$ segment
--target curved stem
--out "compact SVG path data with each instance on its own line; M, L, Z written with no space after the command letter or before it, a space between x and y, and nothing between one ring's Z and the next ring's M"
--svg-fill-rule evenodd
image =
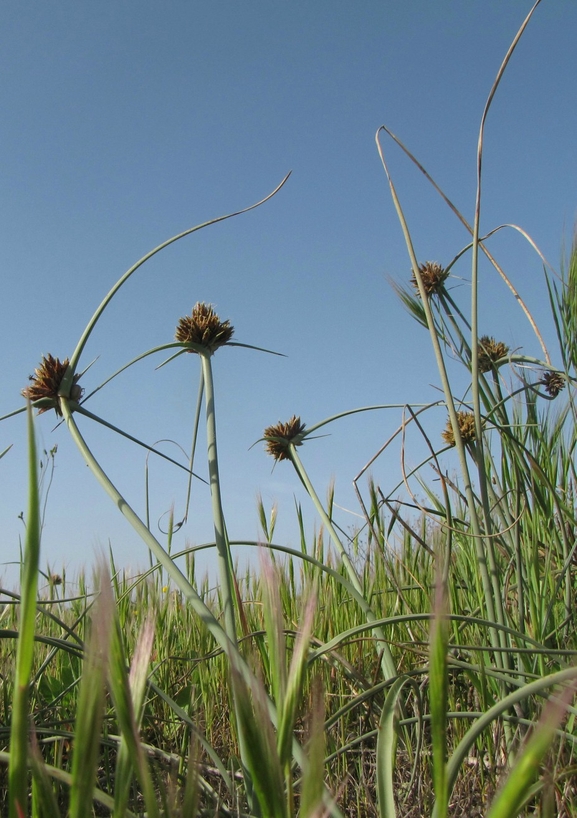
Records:
M504 713L515 704L534 695L538 695L548 688L573 680L577 674L577 668L568 668L532 682L514 691L497 703L482 715L467 732L459 744L448 762L447 771L449 794L452 790L458 774L471 748L482 733L493 721ZM438 814L434 810L433 818Z
M483 424L480 403L479 378L479 363L476 351L478 347L478 263L480 240L480 214L481 208L483 148L485 125L489 110L508 63L534 12L541 0L537 0L525 19L510 46L500 67L488 97L482 115L477 148L477 185L472 238L471 307L471 351L472 399L475 422L475 446L477 454L476 462L486 532L489 536L492 532L492 521L489 504L484 456ZM502 598L502 592L497 569L497 563L493 541L490 536L485 539L485 551L490 573L493 598L492 602L498 623L504 624L505 620Z
M311 482L297 453L295 446L291 443L289 447L289 455L294 467L340 555L351 584L357 593L357 600L367 619L371 623L376 621L377 617L363 595L363 590L357 573L346 550L343 545L330 518L326 512ZM379 642L378 649L382 651L382 670L387 679L398 676L395 664L383 631L380 627L375 629L375 634Z
M92 453L76 424L66 399L61 398L60 404L68 429L90 470L121 512L170 576L184 596L191 604L215 640L225 651L236 650L235 646L228 637L216 618L202 600L196 591L150 531L110 480Z
M480 248L511 292L527 318L539 342L546 360L550 360L548 352L543 338L535 321L523 299L500 265L481 240ZM381 130L394 141L421 172L468 231L472 234L472 227L423 166L401 141L390 129L383 125L377 133L377 144ZM536 245L526 236L544 263L547 263ZM516 229L520 229L514 225L510 225Z
M408 225L401 206L377 133L377 145L382 164L387 178L394 205L402 228L414 276L419 289L440 377L446 405L453 432L461 474L465 484L464 491L471 519L471 525L475 544L477 560L481 576L487 615L490 620L495 621L495 603L493 597L493 586L487 565L487 557L482 542L482 533L464 444L460 433L456 407L443 354L441 348L428 295L425 289ZM499 646L499 635L492 630L491 637L493 646ZM471 348L476 349L476 344Z
M290 171L277 187L263 199L252 205L240 210L208 221L190 228L163 242L144 256L121 277L109 292L96 310L85 329L70 359L69 365L61 384L61 394L66 397L72 385L73 378L79 359L92 332L104 310L117 292L127 280L131 277L134 272L153 256L171 244L205 227L218 223L256 208L270 199L281 189L290 176Z
M183 595L189 602L217 643L235 663L235 667L239 670L251 689L255 681L254 676L238 650L235 639L231 639L178 567L116 488L98 463L85 441L76 424L66 398L60 398L60 404L66 424L85 461L101 485L147 546L167 572ZM303 764L303 752L295 738L293 742L293 753L297 763ZM267 696L266 707L273 724L277 724L276 708ZM239 740L242 755L244 748L244 738L239 724ZM250 782L247 781L247 789L250 798ZM216 447L213 451L216 456Z

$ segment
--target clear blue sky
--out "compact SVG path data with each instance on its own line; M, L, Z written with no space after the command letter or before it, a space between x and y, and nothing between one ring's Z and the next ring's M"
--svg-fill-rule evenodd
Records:
M264 207L184 239L144 266L120 293L92 336L80 365L98 359L82 381L89 390L138 353L172 339L176 323L198 300L210 302L236 326L236 340L284 352L284 359L240 349L222 349L215 355L220 449L229 532L233 538L257 538L256 493L261 490L266 504L279 503L279 540L296 546L293 496L303 497L289 464L274 468L260 445L249 449L265 426L298 413L309 425L337 412L365 404L431 401L438 381L425 331L413 324L393 294L388 279L408 280L409 263L374 143L375 130L384 122L404 140L470 220L474 210L476 141L482 108L501 61L531 3L496 0L375 0L136 2L54 0L48 3L6 2L0 6L0 120L2 320L3 372L0 382L0 415L23 404L19 394L43 353L69 357L92 311L119 276L150 248L189 226L248 205L264 196L292 169L292 177L278 196ZM570 242L577 203L576 4L567 0L543 0L514 56L491 110L486 137L482 231L507 221L522 225L558 267L563 237ZM73 572L111 542L120 565L146 565L143 547L97 485L52 412L36 423L41 447L59 446L44 528L43 563ZM157 373L151 360L139 364L91 400L87 408L150 442L166 437L188 446L197 386L198 361L187 355ZM393 410L344 420L330 428L331 436L307 443L302 456L323 495L331 476L337 477L337 503L357 511L349 482L399 423L402 413ZM448 262L468 240L464 230L397 149L387 145L388 157L412 228L419 258ZM26 508L24 415L0 425L0 449L15 444L0 464L1 562L16 559L23 529L18 514ZM81 418L82 429L107 471L140 513L144 506L144 452ZM483 268L482 331L536 356L539 349L505 288L489 268ZM491 247L542 323L551 342L541 264L517 236L509 232L495 239ZM176 470L152 463L153 518L158 519L173 501L182 512L185 483ZM197 483L191 521L178 536L177 548L212 539L207 491ZM400 478L398 456L392 453L372 471L385 490ZM469 258L456 271L454 295L468 304ZM430 436L439 435L444 417L431 415ZM342 525L353 526L356 518L342 514Z

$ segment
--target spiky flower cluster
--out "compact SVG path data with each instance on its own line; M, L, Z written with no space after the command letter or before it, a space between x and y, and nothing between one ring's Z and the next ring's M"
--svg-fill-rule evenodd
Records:
M495 362L504 357L508 354L509 348L505 343L496 341L492 336L483 336L479 339L478 346L478 361L479 371L484 373L492 370Z
M443 285L449 274L438 262L426 262L418 267L420 272L426 294L430 296L438 292L442 289ZM415 273L412 274L411 283L419 295L421 295Z
M22 390L22 395L32 402L43 400L38 412L40 414L53 408L58 416L62 416L58 396L62 380L69 364L69 358L62 361L49 354L43 357L40 365L29 378L32 384ZM75 401L79 401L84 391L77 383L80 375L74 375L72 387L70 393L70 398Z
M233 334L234 328L228 320L222 322L211 305L199 302L193 307L191 315L181 318L178 323L175 335L176 340L182 343L194 343L206 348L211 353L229 341ZM196 352L190 348L189 352Z
M457 416L459 431L462 440L465 444L470 443L475 440L475 419L473 413L464 411L458 411ZM447 444L451 446L455 446L455 439L450 419L449 419L445 429L442 433L442 437Z
M264 431L264 436L266 443L266 451L277 461L289 459L288 449L290 444L297 446L302 445L302 435L305 428L305 424L301 422L300 417L295 415L286 423L280 422L274 425L267 427Z
M554 398L565 388L566 384L564 377L560 373L551 371L544 374L541 383L545 386L545 390L550 396Z

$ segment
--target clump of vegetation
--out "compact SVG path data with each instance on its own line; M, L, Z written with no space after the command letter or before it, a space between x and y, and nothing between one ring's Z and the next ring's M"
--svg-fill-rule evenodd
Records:
M348 537L334 521L332 492L323 503L306 471L306 442L316 431L346 415L394 407L364 407L306 426L298 417L266 427L262 441L279 468L294 468L319 516L323 532L309 540L299 515L302 538L298 550L274 542L276 513L258 507L264 542L230 542L220 490L213 360L216 351L233 344L233 326L200 301L177 325L176 340L138 356L195 353L200 365L199 403L194 416L193 441L205 407L207 458L219 583L215 591L195 575L195 548L173 553L173 520L164 544L112 483L80 430L81 419L110 424L88 411L77 371L87 340L116 292L154 253L207 225L196 226L154 249L124 274L98 308L68 360L45 356L26 390L29 434L29 499L20 595L3 591L2 692L0 699L0 810L10 818L107 815L176 818L210 815L280 818L351 815L513 818L518 815L576 816L575 730L577 547L574 456L577 438L574 390L577 372L577 243L561 275L544 274L559 345L555 364L521 298L479 235L480 193L472 226L441 193L473 237L445 268L436 262L419 263L381 145L384 127L377 134L378 147L407 244L413 278L396 288L411 314L428 330L444 398L434 404L409 406L396 434L374 457L370 465L411 427L428 446L427 458L390 488L355 480L364 523ZM58 414L97 480L137 532L151 557L150 571L131 579L113 564L102 566L91 590L82 576L78 593L64 575L40 572L41 513L33 408ZM539 360L511 352L506 342L478 332L478 253L483 252L514 294L543 352ZM470 320L450 293L451 269L470 250L472 262ZM235 546L261 548L261 567L240 577L233 556ZM486 115L508 61L529 20L530 14L505 57L483 115L478 154L478 190ZM447 368L448 357L460 361L465 385L460 392ZM197 457L194 445L186 465L173 461L192 481ZM445 430L437 428L433 410L441 404L449 417ZM116 432L160 456L167 456L118 428ZM425 466L436 473L434 486L424 478ZM40 576L47 580L46 590L38 594Z

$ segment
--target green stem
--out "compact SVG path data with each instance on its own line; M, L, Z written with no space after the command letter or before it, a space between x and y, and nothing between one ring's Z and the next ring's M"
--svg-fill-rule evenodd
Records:
M204 392L204 379L201 374L194 422L193 427L193 433L189 461L189 474L186 497L186 502L183 521L188 519L192 486L193 470L200 419L202 404L202 400Z
M233 591L234 579L234 570L225 521L220 488L213 375L211 363L211 351L205 350L200 353L202 365L202 380L204 385L207 431L207 454L216 548L220 582L221 597L224 610L224 624L226 633L231 643L236 646L236 626ZM231 692L241 759L243 765L247 797L250 807L254 810L257 806L252 780L249 770L250 748L248 744L246 725L242 715L243 710L240 701L237 687L233 684ZM236 666L238 654L238 650L229 653L229 661Z
M493 584L488 567L487 553L483 541L483 537L464 444L460 434L455 402L428 295L425 289L408 225L380 145L377 137L377 144L384 170L386 174L394 205L402 228L414 275L420 294L440 377L446 405L454 437L456 451L464 484L464 491L471 520L471 525L476 556L480 571L487 614L487 618L494 622L505 623L500 619L496 620L495 603L493 596ZM494 647L500 647L499 634L496 629L491 629L491 642ZM472 350L477 350L476 333L473 333Z
M112 483L95 458L78 429L66 399L60 398L60 405L69 431L73 439L90 469L98 481L158 561L162 565L184 596L190 603L218 644L226 651L236 649L217 620L190 583L132 508Z
M502 592L492 534L492 522L487 487L487 477L484 461L484 447L479 382L479 364L477 352L478 346L478 268L482 179L483 144L486 120L494 97L509 61L540 0L537 0L527 16L510 46L497 74L483 111L479 132L477 152L477 186L472 238L471 312L471 350L472 398L475 421L477 457L477 468L486 535L483 545L479 542L485 553L488 561L493 598L494 614L490 618L496 617L500 624L505 624L505 615L503 605ZM507 645L502 641L502 647Z
M206 351L201 357L205 396L207 431L207 447L208 465L215 537L218 557L218 565L224 611L224 620L226 633L232 642L236 642L236 628L234 608L233 583L234 572L222 505L218 459L214 394L214 387L210 352Z
M340 555L351 583L358 595L357 600L367 619L371 623L378 619L363 595L363 589L357 573L345 548L342 543L330 518L326 512L313 486L292 442L288 449L290 458L294 467ZM382 650L382 669L386 678L395 678L398 674L391 652L383 631L380 627L374 629L378 642L378 650Z
M28 516L26 522L26 540L21 579L22 590L20 606L20 621L17 648L16 665L10 736L9 791L9 818L21 818L28 814L28 776L27 771L29 716L29 692L33 658L41 526L36 447L31 405L28 403Z
M231 639L181 571L113 484L96 460L77 427L67 400L61 397L60 405L65 421L73 439L90 469L99 482L118 508L167 572L183 595L189 602L217 643L229 657L234 657L235 665L251 688L255 682L254 676L239 652L235 641ZM302 751L295 739L293 743L293 753L298 764L303 764L303 756ZM266 704L272 722L276 725L277 721L276 709L268 697ZM239 730L239 740L242 758L244 749L244 738ZM250 782L247 781L247 795L251 797ZM14 818L20 818L15 813Z

